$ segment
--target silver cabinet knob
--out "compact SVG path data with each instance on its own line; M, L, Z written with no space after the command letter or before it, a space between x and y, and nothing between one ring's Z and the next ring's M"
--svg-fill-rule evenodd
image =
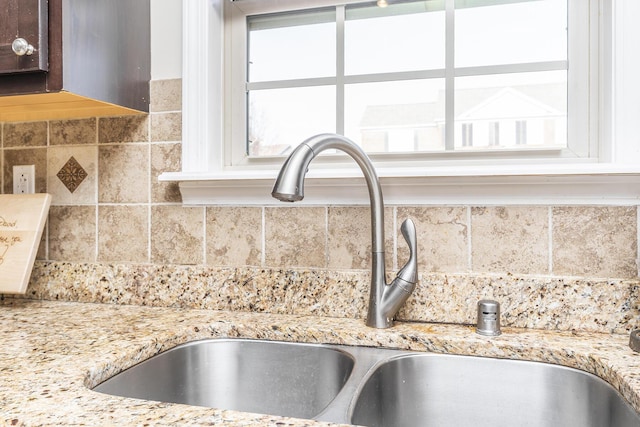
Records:
M32 45L28 43L28 41L23 38L16 38L12 43L12 50L17 56L32 55L35 49Z

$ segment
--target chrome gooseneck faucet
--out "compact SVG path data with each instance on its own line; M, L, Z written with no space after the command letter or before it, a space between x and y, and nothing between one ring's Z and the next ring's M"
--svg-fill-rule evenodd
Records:
M381 187L373 165L363 150L348 138L334 134L320 134L306 140L293 151L283 165L277 178L271 195L278 200L292 202L302 200L304 196L304 179L310 163L320 152L329 149L336 149L344 152L354 159L364 174L369 193L371 209L372 263L371 286L366 324L371 327L387 328L393 325L394 317L413 291L418 281L416 231L413 221L408 219L403 222L401 231L410 249L410 258L390 284L386 284L385 276L384 225L384 205Z

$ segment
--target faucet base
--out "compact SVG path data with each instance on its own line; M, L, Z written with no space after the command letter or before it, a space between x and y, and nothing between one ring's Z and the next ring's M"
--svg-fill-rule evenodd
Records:
M393 326L395 322L394 319L390 319L383 317L367 316L366 322L366 326L381 329L389 328Z

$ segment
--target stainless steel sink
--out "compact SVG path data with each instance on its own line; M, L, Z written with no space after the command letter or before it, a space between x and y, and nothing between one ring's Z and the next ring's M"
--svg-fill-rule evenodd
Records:
M574 369L542 363L459 356L423 354L399 357L381 364L368 378L354 404L351 423L371 426L419 426L530 427L636 427L640 426L640 418L609 384L590 374Z
M401 351L375 348L259 341L240 339L211 339L182 345L134 366L97 386L94 390L120 396L327 421L372 426L390 426L557 427L640 427L640 417L608 383L583 371L543 363Z
M243 340L205 340L185 344L160 354L128 369L97 386L93 389L103 393L149 400L176 403L303 418L311 418L320 413L334 398L347 380L354 365L353 358L340 350L315 345Z

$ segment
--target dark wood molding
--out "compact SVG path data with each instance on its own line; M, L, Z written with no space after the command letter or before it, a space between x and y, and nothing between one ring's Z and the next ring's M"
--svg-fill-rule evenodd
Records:
M48 32L49 36L49 69L47 83L47 91L58 91L63 89L63 57L62 24L62 0L49 0L49 28Z

